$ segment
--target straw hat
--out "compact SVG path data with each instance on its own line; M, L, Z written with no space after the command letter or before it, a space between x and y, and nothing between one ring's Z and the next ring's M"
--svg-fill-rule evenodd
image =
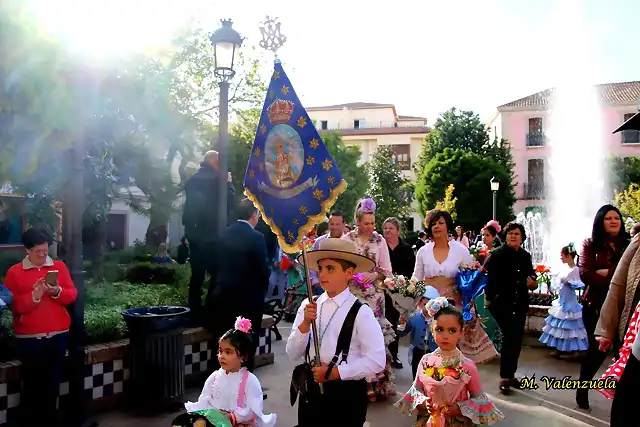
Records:
M319 241L319 249L307 252L308 268L314 270L318 270L318 261L324 259L338 259L347 261L352 263L356 266L355 271L357 273L370 272L375 266L375 262L367 257L357 254L355 243L338 238L326 238ZM298 258L298 263L303 263L302 254Z

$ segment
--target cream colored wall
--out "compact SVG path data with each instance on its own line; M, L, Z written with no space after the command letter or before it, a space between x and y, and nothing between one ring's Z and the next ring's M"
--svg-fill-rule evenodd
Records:
M398 127L409 127L426 126L426 120L398 120Z
M345 108L341 110L314 110L308 111L310 118L316 123L316 127L320 128L320 121L327 121L329 129L354 129L354 120L365 120L364 125L360 124L360 128L365 128L392 127L395 120L394 111L390 106L383 108L361 109L349 109Z
M418 159L424 139L425 134L399 134L395 135L368 135L364 136L354 135L343 135L342 139L345 145L357 145L360 147L362 154L359 164L371 161L376 150L379 145L402 145L406 144L410 145L410 154L412 165ZM415 180L415 175L412 170L407 171L403 171L403 174L412 180Z

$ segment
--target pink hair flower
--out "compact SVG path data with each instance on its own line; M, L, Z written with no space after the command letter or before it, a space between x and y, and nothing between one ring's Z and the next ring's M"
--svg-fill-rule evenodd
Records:
M501 231L501 227L499 223L495 220L490 220L484 227L493 226L499 234Z
M252 325L250 320L242 317L237 317L235 323L234 327L235 329L248 334L251 329Z
M361 200L360 209L362 212L369 213L374 213L376 209L376 205L374 201L370 198L369 198Z

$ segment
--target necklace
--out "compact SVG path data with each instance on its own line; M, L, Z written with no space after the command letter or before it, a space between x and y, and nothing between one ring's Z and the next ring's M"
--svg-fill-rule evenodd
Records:
M462 357L462 355L461 351L457 348L453 349L455 350L447 351L443 350L439 348L435 350L435 354L441 358L443 362L457 362L461 361Z
M338 311L340 307L337 307L329 319L329 320L324 330L322 330L322 322L323 314L322 316L324 306L327 301L329 301L330 300L325 300L320 307L319 316L318 328L319 332L319 338L318 342L320 347L322 344L323 339L331 323ZM333 303L335 304L335 300Z

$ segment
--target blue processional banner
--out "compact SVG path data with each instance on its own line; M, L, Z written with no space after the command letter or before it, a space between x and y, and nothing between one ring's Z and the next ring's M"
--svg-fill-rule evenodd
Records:
M259 210L263 218L277 236L281 247L287 253L299 252L302 239L315 225L326 220L326 216L338 197L346 188L346 183L306 111L302 105L280 63L276 61L244 179L244 193Z

